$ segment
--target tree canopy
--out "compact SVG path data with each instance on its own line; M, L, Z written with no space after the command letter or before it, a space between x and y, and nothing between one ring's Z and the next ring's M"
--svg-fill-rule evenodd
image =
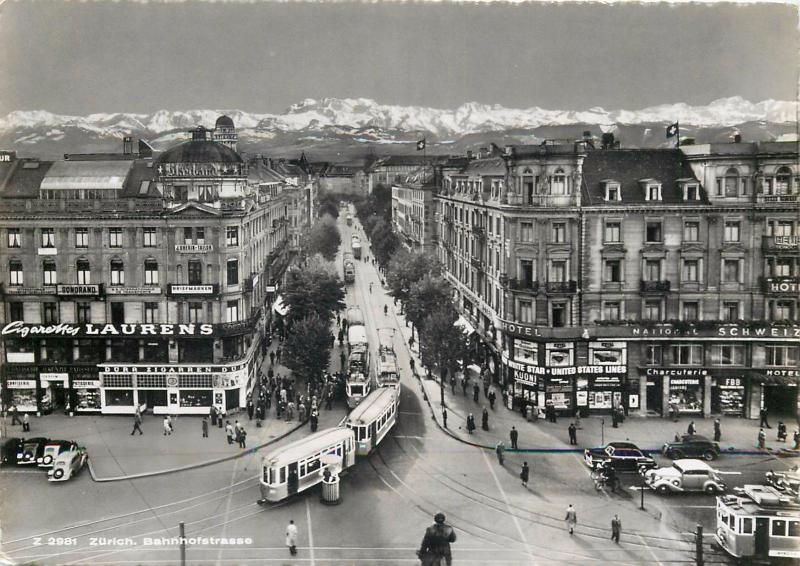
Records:
M284 345L285 354L282 358L282 362L295 373L304 377L312 384L316 385L323 372L328 369L330 361L330 351L332 334L329 322L314 312L295 322L287 335Z
M281 292L285 304L290 307L287 324L290 328L294 323L307 317L311 314L317 314L325 323L330 323L335 313L345 308L343 284L332 264L317 257L307 261L304 267L289 272L286 283Z
M331 215L325 215L307 230L303 237L303 251L308 255L320 254L326 259L330 261L334 259L341 244L341 236L335 220Z
M441 304L431 311L425 317L421 326L419 343L421 360L424 366L438 369L441 377L444 368L453 373L461 364L466 363L469 353L469 345L466 335L458 328L453 325L458 318L458 314L450 302Z
M393 254L388 263L386 279L390 289L390 294L399 300L405 305L408 301L412 285L420 280L426 275L440 276L442 272L442 266L433 253L410 252L401 247Z
M405 308L406 316L420 331L424 328L426 317L435 310L443 305L449 305L452 310L452 292L449 284L443 277L426 274L423 278L411 285L408 301Z

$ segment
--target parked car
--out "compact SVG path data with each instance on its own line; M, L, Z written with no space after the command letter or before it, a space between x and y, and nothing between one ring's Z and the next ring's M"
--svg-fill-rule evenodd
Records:
M771 470L766 473L766 483L781 492L790 495L800 496L800 472L797 466L790 470L783 472L775 472Z
M610 462L614 469L619 472L647 470L656 466L655 460L651 457L647 455L634 444L627 442L612 442L603 447L584 449L584 458L585 462L590 468L594 468L606 462Z
M23 465L36 464L38 458L41 458L43 454L45 445L50 442L50 439L41 437L23 439L20 445L19 450L17 453L17 465Z
M18 463L18 455L22 453L22 446L25 439L17 438L9 438L4 440L0 449L0 463L3 465L14 465Z
M694 459L679 459L672 462L672 466L649 470L644 473L645 483L651 488L662 494L682 492L702 491L709 494L724 493L725 485L714 469L702 460Z
M668 442L663 445L662 450L662 454L674 460L685 458L702 458L708 461L716 459L720 453L720 447L718 443L712 441L703 435L683 435L679 441Z
M66 481L78 474L86 463L88 456L85 448L74 443L69 449L59 454L55 459L52 469L48 471L48 481Z
M48 468L52 467L55 460L59 454L68 450L76 443L72 441L60 440L50 440L45 446L41 457L37 458L37 464L39 467Z

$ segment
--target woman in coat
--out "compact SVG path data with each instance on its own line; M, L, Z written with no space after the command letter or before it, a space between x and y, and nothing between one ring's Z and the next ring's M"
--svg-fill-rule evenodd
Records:
M467 426L468 434L472 434L475 429L474 416L470 413L467 418Z
M489 415L488 411L484 406L482 413L482 429L485 431L489 431L489 426L488 421Z

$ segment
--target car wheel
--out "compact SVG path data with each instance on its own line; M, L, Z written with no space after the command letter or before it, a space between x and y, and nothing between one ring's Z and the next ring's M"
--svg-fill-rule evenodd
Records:
M672 450L670 456L673 460L682 459L684 455L682 451L680 450Z
M669 489L667 486L662 484L662 485L659 486L656 491L660 494L664 495L669 493L670 490Z
M706 486L704 490L706 494L712 495L716 494L718 490L716 486L712 484L710 484Z
M23 461L26 461L33 460L33 454L30 452L25 452L23 455Z
M47 466L51 465L53 461L53 457L50 455L48 455L43 458L42 464L47 465Z
M716 453L712 450L706 450L703 454L703 459L707 461L711 461L715 459L716 457Z
M64 474L64 470L63 469L59 469L54 472L53 477L56 479L60 479L62 478Z

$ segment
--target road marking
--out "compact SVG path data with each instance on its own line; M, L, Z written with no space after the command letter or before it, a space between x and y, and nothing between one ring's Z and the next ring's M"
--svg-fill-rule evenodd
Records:
M532 564L537 564L530 549L528 541L516 515L512 511L508 498L493 468L492 462L489 459L485 451L481 449L481 454L488 467L501 494L506 505L508 514L511 516L523 543L525 547L526 553L530 556Z
M223 517L222 530L221 537L225 537L230 510L233 492L232 491L228 493L225 509ZM236 459L231 473L231 478L230 482L231 486L235 484L235 480L240 459ZM217 558L217 564L221 563L223 548L220 547Z
M312 527L310 507L308 500L306 497L305 502L307 519L308 529L309 550L310 554L310 561L313 566L315 563L314 545Z
M657 557L647 542L643 539L641 535L637 535L637 537L641 540L645 547L658 565L663 566L663 562L659 561Z

